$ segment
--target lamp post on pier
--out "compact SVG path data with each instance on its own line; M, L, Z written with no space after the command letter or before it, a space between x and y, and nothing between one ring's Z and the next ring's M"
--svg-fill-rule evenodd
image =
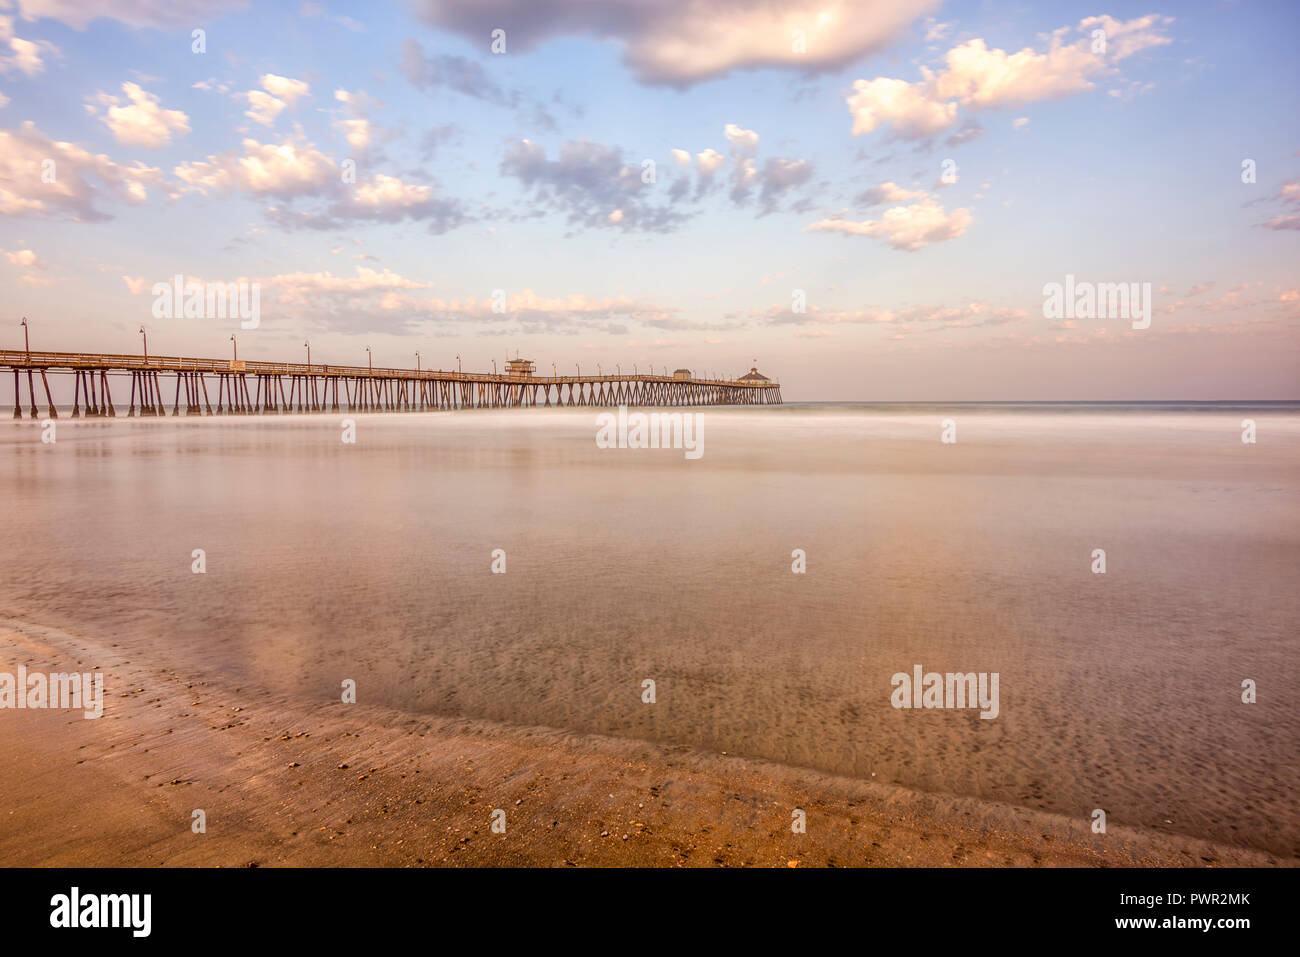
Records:
M147 343L147 333L145 327L141 326L138 332L141 334L143 343L143 357L146 364L148 360Z
M316 411L316 384L313 375L310 379L311 394L309 397L309 411ZM309 339L304 339L304 346L306 350L307 364L307 371L310 376L311 370L311 363L310 344Z
M37 418L37 411L34 398L34 379L30 364L29 324L25 316L20 323L24 330L25 351L28 365L27 372L29 387L30 414L32 419ZM15 393L16 397L15 410L15 418L21 418L20 403L17 397L19 388L17 374L15 380Z
M233 357L233 361L237 364L238 361L237 356L237 341L236 337L233 333L230 337L230 341L232 342Z
M372 398L371 393L373 386L373 360L371 347L368 345L364 346L368 356L368 375L366 392L368 401L364 408L369 409L370 407L369 400Z

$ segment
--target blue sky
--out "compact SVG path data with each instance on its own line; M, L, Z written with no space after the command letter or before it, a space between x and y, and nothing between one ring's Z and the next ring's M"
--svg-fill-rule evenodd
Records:
M936 3L925 0L567 3L556 0L454 0L360 4L253 3L232 12L209 0L83 4L52 0L0 0L0 264L10 345L25 314L40 348L134 352L145 323L153 353L220 356L238 331L241 358L297 359L308 336L317 361L361 362L368 344L381 364L451 366L481 369L517 350L548 367L679 366L737 374L752 362L783 379L787 399L1297 398L1300 222L1300 68L1291 49L1300 21L1295 4ZM257 280L262 286L262 325L240 333L231 319L153 319L151 286L178 273L203 281ZM1070 273L1082 281L1151 283L1155 310L1148 330L1118 319L1047 320L1041 288ZM58 184L41 182L42 160L55 159ZM807 23L804 50L794 51L791 26ZM490 52L492 30L505 30L506 53ZM505 314L487 308L495 289L506 293ZM193 29L205 30L206 53L192 52ZM1255 160L1256 182L1242 183L1243 160ZM957 182L940 179L950 159Z

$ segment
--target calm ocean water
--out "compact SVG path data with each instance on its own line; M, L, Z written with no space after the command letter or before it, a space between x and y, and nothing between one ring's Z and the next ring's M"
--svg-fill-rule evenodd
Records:
M56 444L41 445L39 422L0 422L0 615L118 642L160 667L233 677L255 702L258 687L336 701L343 678L356 679L361 700L411 710L649 739L1082 816L1104 807L1111 820L1300 855L1300 665L1300 407L1295 404L797 405L765 410L704 409L704 457L691 462L678 450L598 450L594 412L536 410L357 416L357 444L340 442L340 416L59 421ZM985 721L974 711L897 711L890 706L890 676L920 663L926 670L1000 673L1000 717ZM1258 444L1241 443L1241 419L1257 420ZM1259 703L1240 703L1244 678L1259 682ZM1093 548L1107 550L1107 575L1091 573ZM807 574L791 574L792 549L807 551ZM956 420L957 444L940 443L941 421ZM207 574L190 573L195 548L207 551ZM657 682L657 704L641 703L643 679ZM506 551L507 574L491 573L492 550Z

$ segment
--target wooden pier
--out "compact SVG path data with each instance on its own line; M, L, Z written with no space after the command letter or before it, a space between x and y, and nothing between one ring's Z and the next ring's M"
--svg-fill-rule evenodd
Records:
M116 416L127 384L119 380L116 405L110 380L130 378L130 395L124 415L166 416L169 396L172 415L431 411L491 408L552 407L772 405L782 403L779 383L758 375L756 368L739 380L699 379L677 372L671 375L635 374L545 377L515 369L500 374L168 357L0 350L0 370L11 369L14 377L14 418L22 418L24 377L30 416L37 419L37 378L51 419L58 415L50 387L51 374L74 376L73 416Z

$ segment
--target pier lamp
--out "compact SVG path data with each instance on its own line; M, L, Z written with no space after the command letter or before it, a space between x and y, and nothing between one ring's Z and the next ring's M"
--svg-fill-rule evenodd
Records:
M493 375L497 375L497 367L495 359L493 357L492 361L493 369Z
M577 369L577 373L578 377L582 377L581 376L580 364L576 363L575 364L575 368Z
M24 330L25 349L28 363L27 372L29 388L29 396L32 396L31 416L34 420L37 416L37 410L35 406L32 370L30 364L30 348L28 334L29 327L26 317L22 317L21 324ZM18 389L18 373L15 368L15 418L22 418L19 410ZM51 418L55 415L51 402Z
M148 356L147 349L147 335L145 327L141 326L138 332L142 335L143 345L143 354L145 362L147 363Z
M415 353L417 372L417 374L420 370L420 354L418 350Z
M553 377L558 378L558 373L557 364L553 361Z
M461 365L461 356L457 355L456 357L458 365L458 374L462 372Z
M373 369L372 350L368 345L364 348L368 355L368 369L370 374L373 374Z
M232 342L233 358L236 363L237 361L237 342L236 337L233 333L230 337L230 341Z
M618 374L621 378L621 364L616 364L616 368L618 372Z
M310 352L310 344L309 340L304 340L304 347L306 348L307 356L307 363L310 368L311 363Z
M598 377L603 376L603 371L600 363L597 363L598 369Z

